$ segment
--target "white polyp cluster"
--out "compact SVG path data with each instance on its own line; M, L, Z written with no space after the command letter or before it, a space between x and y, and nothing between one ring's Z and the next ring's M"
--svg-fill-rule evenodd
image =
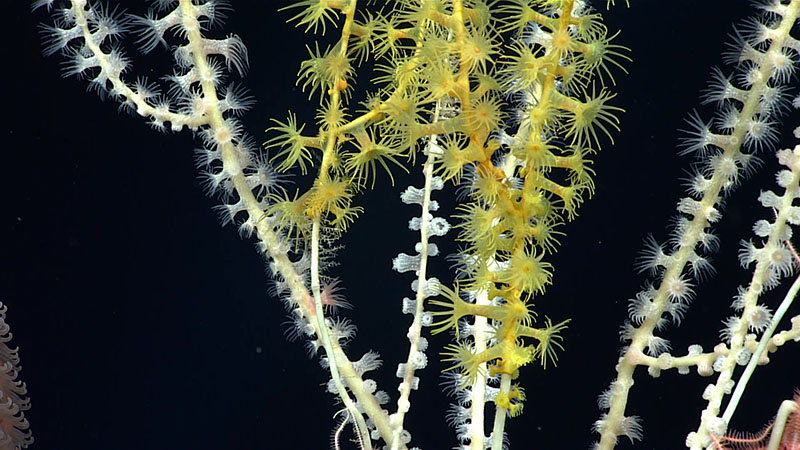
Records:
M779 186L785 191L780 195L772 191L763 191L759 197L761 205L771 210L771 221L766 219L758 220L752 228L757 240L742 241L739 256L742 267L753 267L753 277L748 286L740 288L739 292L732 305L741 315L729 321L723 333L730 342L736 335L741 341L747 331L762 332L772 323L772 313L768 307L756 303L761 294L777 286L782 278L790 276L794 270L794 256L787 244L793 234L790 225L799 225L800 209L792 203L800 194L798 184L800 180L800 145L793 150L780 150L777 155L779 162L790 170L781 170L777 177Z
M427 367L427 340L420 335L421 327L430 326L433 317L430 312L424 311L422 301L426 298L438 295L440 291L440 281L435 278L425 278L426 274L422 269L427 259L439 254L438 246L428 240L432 237L445 235L450 227L445 219L433 216L431 212L439 210L439 205L436 201L426 197L426 190L411 186L405 189L400 196L402 202L411 205L418 205L422 208L421 215L427 222L426 230L421 230L424 221L419 217L412 218L409 224L411 230L421 232L423 239L415 244L416 255L400 253L392 261L392 269L401 273L413 272L417 277L411 283L412 290L417 294L413 299L407 297L402 300L402 313L414 315L416 320L412 324L407 334L412 349L407 362L398 363L396 376L402 380L398 387L401 395L398 401L398 416L396 416L395 433L400 433L399 439L404 444L410 442L410 436L406 430L402 429L402 415L406 413L410 407L409 392L418 389L419 378L413 375L414 371ZM438 176L427 179L431 192L443 189L443 181ZM422 292L418 291L422 280Z
M752 268L752 279L746 287L741 287L732 305L739 315L728 317L721 335L728 348L723 343L714 348L718 355L711 367L720 374L717 384L709 384L702 395L710 404L703 414L701 426L696 434L687 438L687 443L699 448L697 444L708 445L709 437L701 432L705 428L710 434L723 435L728 424L717 416L721 399L732 392L734 386L733 373L736 366L748 365L753 355L752 351L745 346L746 342L755 342L756 336L748 332L762 332L772 324L772 313L768 307L757 303L763 293L777 286L782 278L790 276L794 269L794 257L786 242L792 237L791 225L797 224L797 207L792 204L800 195L800 145L793 150L782 150L777 152L778 162L790 169L780 171L777 177L778 184L786 190L780 195L772 191L762 191L759 200L762 205L770 210L771 221L764 219L756 221L752 228L757 240L742 241L739 257L742 266Z
M678 214L670 241L660 245L651 235L635 268L656 275L656 281L650 283L630 301L629 314L633 326L624 329L623 340L631 340L639 326L652 316L657 329L664 325L664 316L679 324L694 291L695 281L714 271L707 259L698 253L698 247L714 251L718 241L707 228L721 217L720 206L723 197L753 170L753 153L773 145L777 139L774 129L774 117L787 109L788 102L783 84L794 71L798 41L787 35L779 35L775 31L781 21L763 22L755 21L745 31L737 35L735 50L728 55L727 62L735 65L739 75L727 75L717 68L704 98L704 103L714 103L719 107L717 119L705 121L695 112L687 120L686 136L681 143L681 154L694 154L697 159L696 169L688 182L689 195L678 202ZM744 266L760 260L765 262L765 276L752 286L760 291L771 287L791 270L793 258L783 242L792 232L783 226L779 241L758 247L751 242L745 242L739 256ZM747 313L751 329L763 329L768 320L769 310ZM648 353L657 357L659 350L669 348L661 340L647 336ZM766 190L759 199L764 206L775 208L782 200L774 193ZM762 219L754 228L755 233L762 237L771 232L774 225ZM797 223L800 218L800 207L790 207L786 216ZM778 176L780 185L786 185L791 177L786 172ZM774 14L781 15L781 6L769 5L764 7ZM741 142L733 137L740 132L745 137Z
M234 35L214 39L207 36L207 28L221 24L220 7L225 5L217 0L193 1L187 9L173 2L161 2L157 12L150 11L144 16L126 14L115 8L104 8L95 2L81 1L60 2L53 0L35 2L34 7L46 6L54 10L54 25L42 27L47 40L45 54L60 52L68 59L65 74L88 78L91 87L102 95L108 95L119 101L125 109L144 116L155 129L178 131L186 127L198 133L203 142L197 161L202 170L203 185L209 194L220 195L226 204L218 208L224 223L235 222L235 216L247 209L240 195L234 199L232 179L243 175L262 211L266 206L267 195L278 187L282 180L262 156L235 116L249 109L253 102L244 89L234 84L222 85L226 72L232 70L242 76L248 68L247 50L240 38ZM170 56L175 62L174 72L159 77L167 82L165 88L140 76L130 82L122 78L133 70L132 64L119 43L125 34L135 34L141 51L148 54L160 46L167 50L173 49ZM248 215L241 223L241 233L247 235L254 231L256 219Z
M393 269L401 273L413 271L418 275L421 259L438 255L438 247L433 243L428 243L427 251L425 255L421 255L422 247L422 242L416 242L415 247L418 255L409 255L405 253L401 253L393 259ZM428 211L424 212L428 218L427 236L443 236L449 230L450 226L445 219L439 217L435 217L429 212L438 210L439 206L435 200L429 200L428 205ZM422 206L425 200L424 190L412 186L407 188L401 194L401 200L406 204L416 204ZM412 231L420 231L422 219L418 217L410 219L409 226ZM433 177L431 190L439 190L443 188L443 181L438 177Z
M797 13L777 1L769 1L760 6L768 12L735 35L736 41L726 58L726 63L736 66L732 75L716 69L703 101L718 106L715 119L705 120L697 113L692 113L687 120L687 129L678 153L691 154L696 158L687 186L688 195L678 201L676 218L669 238L663 245L650 236L636 267L639 271L650 273L653 279L645 283L644 289L629 301L629 322L622 327L621 338L631 345L623 349L624 357L619 364L641 364L643 352L658 358L657 363L648 362L651 375L657 376L662 369L675 367L675 359L669 353L669 342L654 335L670 321L679 324L695 291L695 285L714 270L701 251L715 251L719 243L709 228L721 219L723 198L754 171L759 160L754 154L773 147L777 141L776 118L787 111L789 102L784 84L795 74L800 43L788 34ZM763 205L774 209L780 217L774 221L759 221L753 229L758 237L776 236L766 242L745 242L739 256L743 265L758 265L752 283L741 290L733 304L742 315L728 320L722 335L732 348L743 343L747 332L764 330L771 321L771 311L754 302L760 293L772 287L792 270L792 256L784 241L792 235L785 223L800 222L800 208L792 206L785 197L766 191L759 199ZM747 362L751 355L738 349L729 353L723 343L721 348L715 347L716 360L712 366L710 358L696 358L698 372L707 375ZM605 414L598 424L604 443L621 434L622 420L618 417L606 419ZM791 168L800 161L797 152L783 151L778 154L781 163ZM780 186L792 185L794 177L787 172L777 175ZM610 396L601 406L604 410L611 403ZM688 373L688 367L679 366L680 373ZM689 353L700 353L702 349L692 348ZM722 386L716 389L723 392L730 387Z

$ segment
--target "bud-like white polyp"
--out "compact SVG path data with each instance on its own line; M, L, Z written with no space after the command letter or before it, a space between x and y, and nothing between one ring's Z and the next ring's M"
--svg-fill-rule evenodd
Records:
M422 220L417 217L415 217L409 220L409 229L412 231L419 231L421 227Z
M768 190L769 191L763 191L758 198L759 202L766 208L778 208L781 204L781 198L773 192Z
M417 350L412 356L411 361L413 364L415 369L424 369L427 365L428 361L427 356L422 352Z
M409 186L401 194L401 202L408 204L417 204L422 205L424 198L424 190Z
M730 395L733 391L734 386L735 388L735 381L733 380L728 380L725 385L724 389L725 395Z
M788 170L780 170L776 178L778 185L784 188L790 186L793 182L795 176L793 172Z
M665 352L658 356L657 363L660 369L664 370L668 369L672 367L674 363L674 357L668 353Z
M689 197L685 197L680 200L677 208L679 212L689 215L694 216L700 215L710 222L716 222L720 217L719 211L713 206L705 206L700 202Z
M405 363L398 363L398 365L395 375L399 378L404 378L406 374L407 368L407 364Z
M753 227L753 231L756 235L761 237L765 237L769 235L773 225L767 221L762 219L756 222Z
M443 236L450 230L450 225L444 218L436 217L429 222L428 230L429 234L437 236Z
M428 244L428 248L427 255L430 257L437 256L439 253L438 247L435 243L429 242ZM415 250L419 253L423 252L422 251L422 243L418 242L415 245Z
M421 316L421 320L422 326L428 327L432 325L434 319L432 313L425 311L424 311Z
M715 387L716 386L712 384L708 384L705 388L702 394L702 398L705 400L711 400Z
M709 432L715 435L720 436L724 435L727 430L727 424L722 418L718 417L713 417L708 420L708 428Z
M798 172L800 169L800 145L796 145L792 150L788 149L780 150L778 153L778 158L780 163L795 172Z
M796 206L792 206L787 209L786 216L786 221L792 225L800 225L800 207Z
M695 431L691 431L693 432L688 433L685 440L685 445L687 448L691 448L694 444L696 437L697 433Z
M712 368L715 372L721 372L723 369L726 362L726 357L723 355L718 355L715 359L713 363Z
M399 255L392 260L392 269L398 272L403 273L411 271L418 272L420 265L420 255L411 256L404 253L400 253Z
M406 298L403 299L402 304L402 312L405 314L414 314L416 310L416 301L406 297Z
M363 381L362 387L367 393L372 394L377 390L377 384L375 380L369 379L367 379Z
M437 278L433 277L425 281L424 286L424 294L423 292L425 298L433 297L439 295L441 291L441 283ZM414 292L418 292L419 286L419 280L415 279L412 283L411 287Z

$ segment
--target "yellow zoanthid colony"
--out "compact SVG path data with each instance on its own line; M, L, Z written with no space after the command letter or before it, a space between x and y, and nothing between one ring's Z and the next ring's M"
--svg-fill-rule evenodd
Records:
M309 32L330 31L334 24L341 37L323 50L318 43L309 47L310 58L301 65L298 82L312 99L320 98L316 126L301 125L292 113L269 131L275 133L267 145L278 149L279 171L297 167L304 174L312 163L319 170L312 187L302 194L285 194L269 207L302 248L310 241L315 220L340 232L361 212L352 200L359 190L374 183L377 168L388 172L423 153L435 176L460 185L458 240L463 243L454 287L438 285L431 291L441 294L433 301L434 333L456 328L462 318L482 317L479 331L470 318L467 333L457 333L458 342L446 348L443 355L461 374L455 384L467 389L491 376L500 386L494 401L501 411L521 414L524 391L511 383L521 366L536 360L543 366L553 362L566 321L537 327L531 299L543 293L550 282L553 269L546 256L556 250L559 224L574 218L581 202L593 192L590 158L617 128L619 108L612 106L613 70L624 70L619 63L628 59L623 48L615 45L600 16L580 1L435 1L404 0L378 10L357 11L353 1L304 1L291 6L294 22ZM376 60L373 90L359 106L348 105L362 61ZM394 264L402 271L418 270L420 257ZM469 408L460 414L469 422Z

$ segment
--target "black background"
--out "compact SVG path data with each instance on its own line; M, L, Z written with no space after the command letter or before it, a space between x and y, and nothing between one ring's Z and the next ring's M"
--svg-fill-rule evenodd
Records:
M286 341L287 317L280 302L269 296L264 263L249 240L242 240L231 225L222 230L212 208L219 202L202 194L191 151L199 145L187 131L176 135L153 132L141 119L118 113L116 104L85 92L86 81L60 78L61 56L42 57L38 22L51 23L44 8L31 14L27 2L15 2L3 12L3 164L0 179L0 299L5 303L33 406L27 413L40 449L320 449L328 447L336 407L324 388L327 377L301 343ZM645 281L631 267L647 232L663 241L691 157L678 157L675 147L689 110L697 108L706 119L713 113L698 101L713 66L718 65L733 24L753 14L750 4L726 1L635 1L632 7L601 8L610 30L623 30L616 43L630 47L634 62L626 65L629 75L617 74L616 104L626 109L615 145L605 145L595 160L597 191L574 222L565 225L560 249L551 259L555 269L554 283L535 309L555 320L572 318L557 369L524 368L520 380L529 395L524 415L509 422L511 448L586 449L596 438L590 428L599 415L595 399L612 379L619 346L618 329L626 315L627 301ZM339 267L333 269L355 309L346 313L360 328L349 352L354 359L370 349L380 350L386 364L372 376L396 401L396 364L405 354L408 317L400 314L400 299L409 295L412 276L391 272L391 258L401 251L412 253L415 236L405 225L419 210L400 203L398 195L409 184L422 185L417 169L392 187L386 178L357 201L367 209L345 238ZM282 119L290 108L304 121L313 122L313 105L295 85L295 74L312 38L284 22L292 13L275 11L287 2L237 1L218 37L235 31L249 48L251 68L243 82L259 102L243 121L259 143L270 117ZM680 355L693 342L713 347L737 286L749 278L736 261L739 240L752 238L751 224L771 214L756 202L759 190L774 188L775 157L764 151L764 174L736 191L719 226L722 251L713 256L718 275L702 286L683 324L663 332ZM701 390L714 379L669 372L654 380L639 369L627 413L642 416L646 437L636 448L681 449L687 432L696 428L702 407ZM755 374L732 428L757 430L798 385L797 344L792 342ZM438 356L432 351L406 423L416 447L445 450L458 444L444 418L449 399L441 392ZM124 45L137 63L126 79L163 76L171 71L169 55L161 49L145 58L127 41ZM439 256L430 273L448 282L452 277L448 263ZM788 117L781 147L793 145L790 131L798 122ZM121 6L141 15L146 9L139 2L123 2ZM455 191L451 186L438 198L446 206ZM433 350L447 343L446 335L431 339ZM775 306L784 290L777 290L765 300ZM437 238L444 251L455 251Z

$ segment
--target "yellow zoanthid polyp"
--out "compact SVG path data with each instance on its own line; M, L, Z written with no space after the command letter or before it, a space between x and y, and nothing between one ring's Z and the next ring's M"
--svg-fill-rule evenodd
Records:
M275 168L280 171L286 171L294 167L298 167L303 175L307 172L306 164L313 164L312 154L308 147L318 147L319 144L316 138L302 135L305 124L298 126L296 116L290 112L285 123L275 119L271 119L277 125L266 130L269 132L275 132L280 133L264 143L267 148L280 148L279 152L273 156L273 159L278 159L281 163Z
M363 211L362 207L352 205L353 189L349 180L324 176L316 179L314 185L311 189L306 204L306 214L314 220L319 220L325 214L331 214L331 224L343 230Z
M353 176L354 180L360 185L365 185L371 181L372 188L377 177L376 166L380 164L394 185L394 178L390 169L389 163L407 172L406 168L397 159L405 155L398 142L390 137L385 137L376 142L374 137L366 133L359 133L355 135L357 142L357 150L344 154L344 169Z

